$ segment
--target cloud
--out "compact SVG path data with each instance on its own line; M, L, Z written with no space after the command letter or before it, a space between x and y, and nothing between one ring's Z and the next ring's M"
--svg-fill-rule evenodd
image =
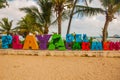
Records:
M78 19L80 18L73 18L72 22L71 27L70 33L76 32L77 33L81 33L81 34L85 33L89 36L98 36L103 33L101 33L101 32L105 22L105 15L96 15L98 16L89 17L85 17ZM33 1L35 0L12 0L14 1L9 1L9 4L10 6L4 9L0 9L0 19L4 17L8 17L10 20L14 20L13 28L14 26L15 28L17 21L21 19L21 17L25 16L25 13L20 11L19 12L19 8L25 7L29 6L27 7L34 5L38 5ZM112 21L114 22L111 22L109 27L108 29L109 35L113 35L116 34L120 35L120 26L119 28L120 22L120 17L116 15L117 17L118 18ZM62 34L65 38L65 36L67 29L68 24L68 20L67 20L63 22L62 23ZM49 31L50 31L49 33L55 32L59 31L57 29L57 25L53 26L51 26ZM101 7L100 3L96 0L93 1L95 2L90 5L93 6L93 7L97 5L97 7Z
M0 9L0 19L4 17L7 17L11 20L15 20L14 21L13 25L14 23L13 27L15 27L15 26L17 22L17 21L21 19L21 17L25 16L25 13L20 11L19 8L26 7L28 7L32 5L36 5L36 3L34 1L28 0L29 1L25 0L12 0L14 1L9 1L8 3L9 5L10 6L2 9Z

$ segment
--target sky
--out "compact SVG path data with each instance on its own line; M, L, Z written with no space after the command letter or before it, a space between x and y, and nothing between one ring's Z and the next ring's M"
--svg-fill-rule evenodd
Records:
M100 36L102 33L102 29L104 25L105 21L105 15L104 15L98 14L100 15L89 17L84 17L80 18L74 17L71 24L71 28L70 33L73 33L74 32L78 34L87 34L89 36ZM20 17L24 17L25 15L25 13L20 11L19 12L19 8L25 7L29 7L35 5L33 6L37 6L36 2L34 1L36 0L9 0L8 5L9 3L9 7L3 8L5 9L0 9L0 20L4 17L8 17L9 19L14 21L13 23L13 27L16 27L16 23L22 18ZM110 23L108 30L109 36L111 36L115 34L116 34L120 35L120 16L116 15L114 15L118 18L114 20ZM62 36L64 37L66 35L68 23L68 20L64 21L62 23ZM101 7L101 6L98 0L94 0L93 3L90 4L90 6L97 7ZM50 35L52 32L57 32L57 25L53 25L55 26L50 26L49 30L50 32L49 31Z

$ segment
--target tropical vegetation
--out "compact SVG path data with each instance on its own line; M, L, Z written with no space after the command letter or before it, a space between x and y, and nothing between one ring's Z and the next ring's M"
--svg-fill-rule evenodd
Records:
M9 21L8 18L2 18L2 21L0 21L0 32L5 33L9 34L8 35L12 32L13 32L14 28L13 30L12 27L13 20Z
M74 14L82 15L83 17L83 15L88 16L93 16L99 14L104 14L106 18L102 33L103 37L103 41L102 39L103 42L107 41L107 35L108 35L107 31L109 24L109 23L113 21L113 19L116 19L115 14L118 13L119 15L120 9L120 0L99 0L103 8L95 8L86 6L76 5L76 12L75 10Z
M0 0L0 8L5 8L7 5L8 7L8 5L6 0Z
M70 16L70 18L68 24L67 34L69 34L71 25L72 20L74 12L77 2L82 1L83 3L84 1L86 6L85 7L87 6L88 8L88 4L87 0L76 0L73 2L73 6L72 9L70 13L71 13ZM92 0L89 0L90 3Z
M36 23L37 23L42 26L44 30L43 31L44 34L48 34L50 25L51 25L51 21L52 11L52 3L48 0L38 0L37 5L38 3L39 9L37 6L33 6L29 7L20 8L20 10L26 12L28 14L29 14L33 15L36 19Z
M17 27L13 30L15 30L21 34L28 35L26 34L38 32L40 34L48 34L49 32L49 28L52 24L57 22L58 32L58 34L62 34L62 28L65 28L63 27L62 26L62 21L69 19L68 27L67 32L68 35L70 32L71 25L72 19L74 15L87 16L93 16L98 14L102 14L105 15L105 23L103 27L102 34L103 39L102 40L103 42L107 41L108 31L109 23L113 21L113 19L116 19L115 15L120 13L120 0L97 0L101 3L101 7L100 8L96 7L92 7L88 5L95 0L38 0L37 2L37 6L33 6L20 8L20 11L23 11L27 14L22 18L21 19L17 24ZM13 20L9 21L8 18L3 18L1 22L0 23L0 31L9 34L12 30L13 32L12 25ZM6 1L7 0L0 0L0 8L3 8L7 6L8 5ZM76 3L79 2L81 2L85 5L78 4Z
M34 33L35 35L35 31L39 33L39 34L43 34L43 30L40 24L36 23L36 21L35 16L28 14L20 20L17 24L18 26L15 28L20 34L25 36L30 33Z

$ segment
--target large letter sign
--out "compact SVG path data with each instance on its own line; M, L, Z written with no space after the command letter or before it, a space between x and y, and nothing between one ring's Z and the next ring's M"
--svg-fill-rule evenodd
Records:
M75 49L80 50L81 48L81 43L77 42L75 42L72 47L73 50L77 50Z
M90 42L82 42L82 50L90 50Z
M120 50L120 42L116 42L116 50Z
M72 47L72 43L74 40L74 36L71 34L67 34L66 37L66 49L70 50Z
M23 45L21 44L20 44L19 40L19 36L18 35L14 35L13 37L12 44L13 49L22 49Z
M86 34L83 34L83 42L89 42L89 41Z
M77 34L73 33L75 34L67 34L66 36L66 40L63 40L60 34L55 34L51 35L47 34L41 35L27 35L25 41L24 40L21 36L16 35L10 36L11 35L6 35L1 37L2 41L2 44L0 44L0 49L2 45L3 50L4 49L6 49L12 46L13 49L31 49L35 50L39 49L44 50L56 50L54 49L61 50L67 50L65 49L72 50L120 50L120 41L117 40L116 42L109 41L103 42L98 41L96 37L95 39L91 37L90 38L85 34ZM24 41L24 46L23 44Z
M38 35L37 38L38 39L40 43L39 46L41 50L43 50L47 49L47 44L49 39L51 35L45 35L41 36L43 35Z
M120 42L110 42L110 50L119 50L120 48Z
M2 36L2 48L5 49L9 48L9 46L12 42L12 36L8 35L6 36Z
M74 41L78 42L82 42L82 35L80 34L76 34L76 40Z
M31 49L29 48L34 49L39 49L39 47L37 43L36 39L34 35L27 35L27 36L24 43L23 49Z
M92 45L91 50L102 50L102 43L100 42L92 42Z
M72 42L68 43L66 41L66 49L71 50L72 48Z
M109 42L104 42L103 45L104 50L109 50L110 49L109 44Z
M61 35L57 34L53 34L52 36L52 40L50 41L48 49L51 50L57 49L60 50L65 50L65 47L64 42L61 37Z
M66 42L69 43L74 41L74 36L71 34L67 34L66 37Z

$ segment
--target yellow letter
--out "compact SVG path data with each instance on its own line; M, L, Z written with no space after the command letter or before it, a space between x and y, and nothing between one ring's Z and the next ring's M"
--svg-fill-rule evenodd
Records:
M36 39L34 35L27 35L27 36L24 43L23 49L31 49L29 48L34 49L39 49L39 47L37 43Z

